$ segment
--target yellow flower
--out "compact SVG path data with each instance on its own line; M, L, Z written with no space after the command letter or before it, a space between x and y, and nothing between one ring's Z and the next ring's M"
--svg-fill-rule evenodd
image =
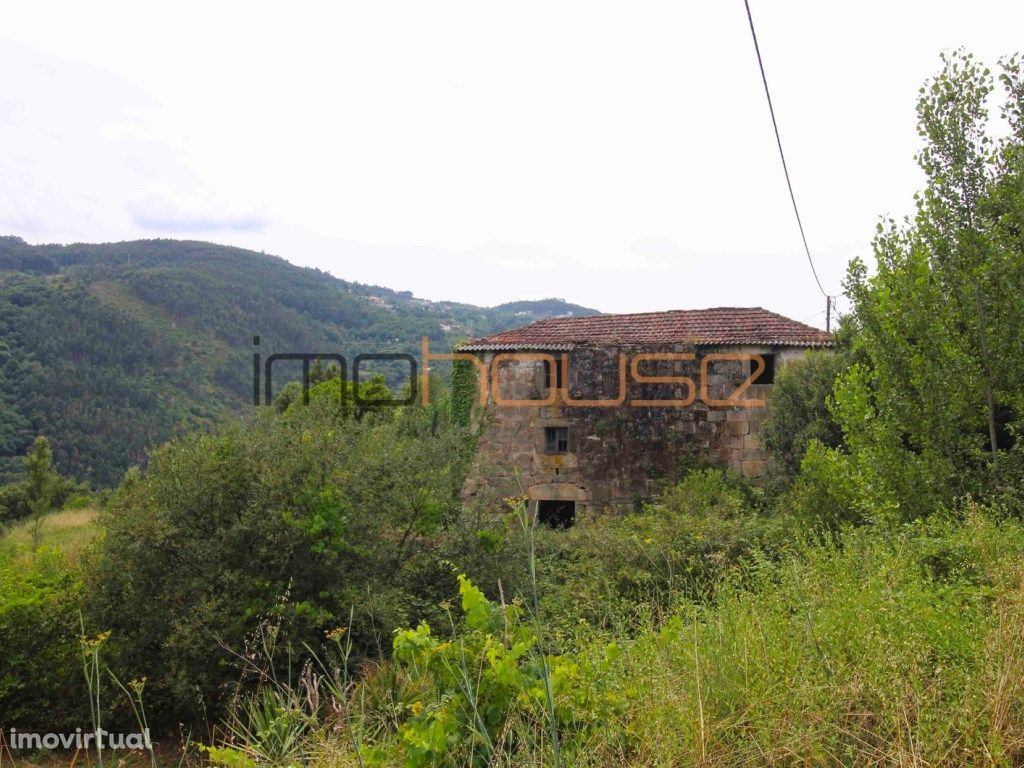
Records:
M424 708L423 704L419 701L415 701L410 707L411 712L414 716L418 716L422 712Z
M108 640L111 635L111 631L107 630L92 638L81 636L79 640L84 649L88 651L92 651L96 649Z

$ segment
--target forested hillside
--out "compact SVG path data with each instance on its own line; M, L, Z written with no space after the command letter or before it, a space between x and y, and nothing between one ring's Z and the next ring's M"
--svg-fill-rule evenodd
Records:
M114 484L128 466L145 460L146 449L162 442L177 431L206 424L251 406L253 335L261 335L260 352L337 352L351 358L360 352L417 351L424 334L438 350L465 336L487 333L550 316L595 312L557 299L517 302L492 308L417 299L411 293L343 281L319 270L297 267L280 258L241 249L193 241L152 240L109 244L31 245L16 237L0 237L0 483L21 471L21 456L38 433L50 437L57 464L63 472L99 485Z

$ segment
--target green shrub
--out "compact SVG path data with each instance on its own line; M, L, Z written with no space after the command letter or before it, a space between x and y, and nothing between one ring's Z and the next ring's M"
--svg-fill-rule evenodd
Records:
M266 673L286 678L308 655L305 646L321 650L325 631L347 620L354 606L354 659L376 656L388 647L391 630L421 616L440 617L439 601L451 597L450 567L438 542L461 515L458 500L468 454L465 433L446 424L446 407L387 409L346 420L332 398L314 395L308 408L293 405L281 413L268 409L250 425L230 425L216 434L187 436L156 451L146 475L130 474L100 519L105 535L90 570L92 623L114 631L109 646L114 666L130 677L147 676L152 716L164 723L218 712L240 684L244 687Z
M79 646L80 611L83 604L82 583L59 551L43 548L32 554L11 552L7 545L0 543L0 711L5 729L13 726L37 731L71 729L88 723L88 701L82 676Z
M789 520L760 513L758 492L736 476L718 469L692 470L683 480L665 490L658 499L638 513L614 518L602 518L576 527L566 533L549 533L538 538L545 580L543 588L545 618L557 623L567 642L575 638L574 628L590 627L628 629L652 615L664 615L681 595L693 599L707 598L722 574L746 557L760 551L778 552L792 535Z
M548 739L545 751L555 754L596 730L607 730L625 702L608 682L619 652L616 645L607 646L602 659L546 654L537 626L529 621L519 605L495 605L464 575L458 577L463 619L450 640L440 641L424 621L415 629L398 632L394 640L394 662L409 667L429 680L429 697L409 704L410 715L398 733L405 765L413 767L442 765L491 764L501 756L516 752L523 742L544 742L549 725L559 737Z
M784 478L791 479L798 473L805 452L812 441L816 441L828 447L839 447L842 443L842 429L828 409L827 401L831 397L835 379L849 365L843 355L830 352L813 353L780 367L771 393L771 407L761 429L761 437L765 450L774 458L774 467Z

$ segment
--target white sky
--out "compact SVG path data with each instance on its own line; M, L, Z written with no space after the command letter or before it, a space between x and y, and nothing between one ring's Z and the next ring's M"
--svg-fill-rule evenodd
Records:
M409 3L175 3L160 11L148 3L6 3L0 10L0 231L34 242L108 241L152 237L204 239L262 250L343 278L411 290L418 296L483 304L556 296L611 312L726 305L760 305L820 326L825 306L806 263L788 199L741 0L712 2L421 2ZM989 63L1024 46L1024 2L861 1L854 3L752 0L754 16L807 235L825 288L836 293L850 256L867 253L879 214L907 214L922 178L912 158L918 146L913 105L919 85L939 68L938 52L964 44Z

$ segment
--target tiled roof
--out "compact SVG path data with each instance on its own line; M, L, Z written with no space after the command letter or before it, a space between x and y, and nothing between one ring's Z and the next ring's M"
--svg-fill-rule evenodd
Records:
M720 308L629 314L550 318L538 321L523 327L468 341L458 347L463 351L488 351L526 349L564 350L578 344L656 344L689 343L699 345L734 345L741 344L810 347L826 347L832 345L833 335L762 308Z

